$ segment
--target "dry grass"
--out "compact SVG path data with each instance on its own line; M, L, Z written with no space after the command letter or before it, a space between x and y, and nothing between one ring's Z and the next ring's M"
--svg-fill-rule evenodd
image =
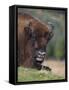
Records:
M55 60L46 60L48 61L44 61L43 64L43 65L47 65L48 66L52 69L52 73L59 76L65 77L65 61Z

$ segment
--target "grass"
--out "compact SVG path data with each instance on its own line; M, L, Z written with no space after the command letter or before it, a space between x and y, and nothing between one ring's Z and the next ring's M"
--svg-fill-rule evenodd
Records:
M49 80L58 80L65 79L63 77L56 75L55 75L51 72L41 70L41 71L34 69L27 68L19 67L18 68L18 82L22 82L31 81L36 81Z

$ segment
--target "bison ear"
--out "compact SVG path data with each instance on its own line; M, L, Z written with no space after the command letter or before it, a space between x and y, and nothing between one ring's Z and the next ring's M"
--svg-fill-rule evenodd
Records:
M32 22L29 22L28 26L31 27L32 27Z
M24 29L27 33L31 30L32 24L31 22L28 22L26 26L25 25Z
M28 25L24 27L25 33L29 40L32 36L32 25L31 27L32 23L29 23Z
M54 26L53 23L49 22L48 23L48 28L50 31L54 30Z

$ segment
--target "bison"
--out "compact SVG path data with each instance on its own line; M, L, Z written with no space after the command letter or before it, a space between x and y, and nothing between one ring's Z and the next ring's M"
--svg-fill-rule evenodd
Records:
M38 19L26 13L23 14L18 14L18 66L21 66L29 68L34 68L32 67L39 69L39 71L42 67L42 63L44 60L44 59L46 52L46 48L49 41L52 37L53 35L53 30L52 32L53 26L49 23L46 24L44 23Z

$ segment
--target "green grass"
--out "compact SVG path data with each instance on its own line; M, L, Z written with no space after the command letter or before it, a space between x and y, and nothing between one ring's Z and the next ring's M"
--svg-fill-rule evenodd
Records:
M22 82L31 81L36 81L49 80L60 80L65 78L52 74L54 73L46 71L41 71L34 69L27 68L19 67L18 68L18 82Z

